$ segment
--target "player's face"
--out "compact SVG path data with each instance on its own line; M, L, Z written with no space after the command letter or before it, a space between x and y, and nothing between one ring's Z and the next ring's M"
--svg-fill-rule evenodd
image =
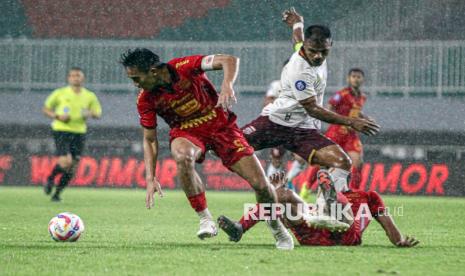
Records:
M158 86L160 81L152 71L144 72L140 71L137 67L126 67L127 76L131 79L136 87L142 89L147 90L151 90Z
M348 82L349 86L356 88L358 88L362 86L364 82L364 78L362 74L363 73L357 72L351 72L349 76L348 77Z
M320 66L324 61L329 54L330 49L332 44L331 40L327 39L322 42L310 40L305 40L303 46L304 52L311 66Z
M72 86L81 86L84 82L85 78L83 72L78 70L71 70L68 74L67 81L68 79L68 84Z

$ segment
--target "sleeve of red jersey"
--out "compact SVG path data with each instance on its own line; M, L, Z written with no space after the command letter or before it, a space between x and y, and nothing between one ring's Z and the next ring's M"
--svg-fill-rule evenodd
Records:
M385 210L385 206L384 202L381 197L377 192L373 191L369 191L368 194L368 203L370 210L371 214L373 217L377 217L378 215L383 213Z
M145 128L152 129L156 128L157 124L157 121L156 112L154 109L152 104L148 101L146 96L145 96L143 91L139 95L137 102L137 109L139 114L140 124L141 126Z
M202 61L206 56L202 55L194 55L192 56L188 56L174 59L171 61L172 65L176 68L177 71L181 71L186 73L189 75L201 74L204 73L204 69L202 67Z
M338 92L336 92L336 94L332 96L329 100L329 104L334 107L337 107L340 103L342 100L342 95Z

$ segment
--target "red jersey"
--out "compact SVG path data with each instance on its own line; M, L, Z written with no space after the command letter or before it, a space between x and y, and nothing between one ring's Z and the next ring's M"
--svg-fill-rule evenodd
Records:
M324 246L341 245L360 245L362 241L362 234L372 220L367 218L367 212L370 212L370 216L374 218L385 211L385 206L383 201L378 193L374 191L351 191L343 193L347 201L351 204L351 208L354 215L354 222L346 232L342 233L337 233L326 230L309 227L304 223L291 229L301 245L320 245Z
M137 107L140 118L140 124L146 128L155 128L157 124L156 114L164 119L171 129L179 129L183 130L200 126L210 126L213 124L218 125L235 120L235 115L231 112L225 112L221 107L215 108L218 100L218 95L212 83L210 82L205 73L201 68L201 63L204 56L200 55L171 59L167 64L173 82L170 87L158 88L152 91L142 90L138 96Z
M333 108L335 112L339 114L344 116L355 117L359 117L361 111L366 101L366 97L362 92L360 96L355 96L352 92L352 87L348 87L336 92L336 94L330 98L329 103ZM352 133L356 134L355 131L351 129L344 126L338 125L330 125L327 132L337 131L341 135Z

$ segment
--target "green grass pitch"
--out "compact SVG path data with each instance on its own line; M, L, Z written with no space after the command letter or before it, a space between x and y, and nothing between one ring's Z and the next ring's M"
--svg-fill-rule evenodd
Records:
M263 223L259 225L246 234L239 244L229 242L222 231L216 238L205 241L198 240L195 234L198 229L198 220L181 191L167 191L165 198L156 201L156 209L146 210L144 206L145 192L140 190L84 189L69 189L64 192L64 203L51 203L39 187L18 188L14 187L0 187L0 275L95 275L111 273L117 275L141 275L244 274L251 275L293 273L345 275L438 275L442 274L461 275L465 274L465 225L462 213L465 209L465 200L456 198L406 197L384 197L388 207L403 206L403 216L394 218L403 233L415 235L421 242L420 247L407 249L392 247L378 223L373 222L365 232L363 245L359 247L304 247L297 245L291 253L275 250L273 239ZM64 211L74 212L84 220L86 232L78 243L56 243L50 237L47 230L48 221L56 214ZM237 218L242 214L243 202L254 202L253 193L223 192L207 192L209 207L215 217L222 214Z

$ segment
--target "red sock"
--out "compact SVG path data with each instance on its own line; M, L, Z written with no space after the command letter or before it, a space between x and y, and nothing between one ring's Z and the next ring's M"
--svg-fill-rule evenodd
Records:
M245 216L242 216L239 222L242 226L244 232L245 232L251 228L260 221L254 217L259 218L259 204L256 204L257 207L255 211L253 210L249 211L247 220L246 218L245 220Z
M196 195L190 196L189 195L188 199L192 207L196 212L200 212L206 209L207 207L207 200L206 202L205 192L203 192Z
M361 171L359 168L353 167L352 166L351 175L351 179L349 184L349 188L353 190L357 190L360 188L361 176Z

